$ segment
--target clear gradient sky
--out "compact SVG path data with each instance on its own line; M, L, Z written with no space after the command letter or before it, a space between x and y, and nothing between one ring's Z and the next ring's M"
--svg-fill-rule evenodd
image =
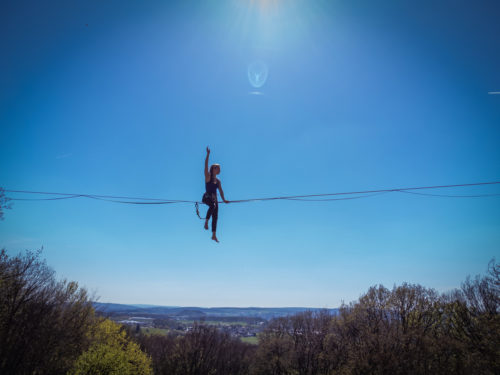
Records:
M221 163L220 177L227 199L335 192L500 180L500 96L487 93L500 90L500 3L496 1L322 1L318 0L136 1L39 1L7 0L0 3L0 187L15 189L199 200L204 190L203 163L207 144L212 148L211 162ZM0 246L11 254L44 246L43 256L59 277L74 280L99 295L102 302L211 306L281 306L334 307L357 298L371 286L380 283L388 287L406 281L445 291L459 286L466 276L484 272L491 257L500 258L500 198L433 198L394 193L364 199L328 202L298 202L286 201L220 205L218 244L211 241L191 205L133 206L80 199L46 202L16 202L0 224ZM258 59L269 68L267 80L256 96L247 76L247 66ZM500 193L499 186L441 191L448 194Z

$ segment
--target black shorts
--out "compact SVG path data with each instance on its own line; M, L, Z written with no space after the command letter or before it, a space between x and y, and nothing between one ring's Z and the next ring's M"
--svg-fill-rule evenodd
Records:
M212 194L205 192L202 198L202 202L207 205L210 206L215 205L213 204L217 203L217 198L216 194Z

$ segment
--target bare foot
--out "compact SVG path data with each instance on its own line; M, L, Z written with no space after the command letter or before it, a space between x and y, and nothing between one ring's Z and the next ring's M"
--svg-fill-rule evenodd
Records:
M204 228L206 230L208 230L208 221L209 220L205 221Z
M215 233L213 233L213 235L211 239L217 242L218 244L219 242L219 240L217 238Z

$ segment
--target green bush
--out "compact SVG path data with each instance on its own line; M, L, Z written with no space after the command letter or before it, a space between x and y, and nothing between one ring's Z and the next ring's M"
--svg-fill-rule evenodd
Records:
M89 349L82 354L77 360L73 368L67 375L152 375L151 360L146 354L142 352L137 344L131 341L126 337L126 333L115 323L109 320L101 320L89 333L92 344Z

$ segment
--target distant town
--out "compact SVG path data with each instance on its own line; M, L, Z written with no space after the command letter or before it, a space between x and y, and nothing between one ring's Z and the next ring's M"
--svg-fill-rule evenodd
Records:
M201 324L215 326L223 332L229 333L231 336L240 338L244 341L257 344L257 336L266 326L270 319L286 316L309 310L317 311L322 309L297 307L285 308L211 308L189 307L137 305L128 305L94 302L94 306L99 314L107 317L120 324L127 325L132 329L147 334L174 334L181 335L190 332L196 324ZM328 309L332 313L336 313L338 309Z

